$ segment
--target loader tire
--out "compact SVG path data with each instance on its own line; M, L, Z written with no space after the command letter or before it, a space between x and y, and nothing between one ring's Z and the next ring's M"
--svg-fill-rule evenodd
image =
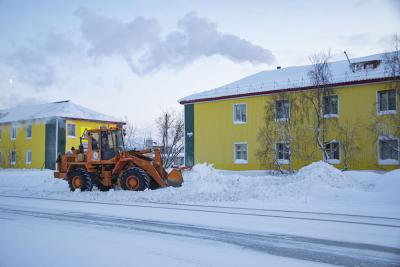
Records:
M78 169L72 170L68 175L68 183L71 191L76 191L74 190L79 189L82 191L91 191L93 187L92 178L91 180L90 174L84 169L80 168Z
M143 191L148 188L149 188L150 183L150 179L146 172L138 167L134 167L127 170L122 174L121 179L121 188L125 190L138 191Z
M157 189L161 187L152 177L150 180L150 184L149 188L152 190L153 190Z

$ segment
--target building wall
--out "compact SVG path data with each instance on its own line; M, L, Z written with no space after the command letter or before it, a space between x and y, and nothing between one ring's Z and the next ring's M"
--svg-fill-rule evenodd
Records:
M27 139L26 135L26 131L27 123L23 124L14 124L17 128L17 134L15 140L11 140L11 130L12 124L6 124L0 125L2 129L2 134L0 144L0 151L2 155L2 158L0 163L0 167L7 168L5 167L26 168L42 168L44 163L45 149L45 126L43 122L36 122L32 124L32 138ZM9 162L9 155L13 149L16 151L16 164L12 166ZM31 164L26 164L26 153L29 149L32 153Z
M37 121L32 123L32 138L28 139L26 137L26 127L31 123L26 123L4 124L0 125L1 130L0 151L1 155L0 168L34 168L36 169L45 168L46 156L46 152L49 154L46 148L46 137L47 141L52 138L55 139L55 136L46 136L46 124L47 126L53 121ZM58 137L64 144L58 143L58 152L65 153L73 146L78 150L79 144L79 137L81 136L85 129L98 128L101 126L111 127L115 127L116 124L89 121L79 120L59 120L59 123L65 121L65 127L70 123L76 125L76 138L68 137L67 131L65 131L65 141ZM10 164L9 158L12 150L16 150L16 164ZM15 140L11 140L11 128L13 124L17 127L17 135ZM30 165L26 163L26 153L29 149L32 153ZM51 164L51 168L54 168L53 160L50 158ZM55 152L50 156L56 160ZM46 167L50 166L48 163Z
M256 153L260 145L257 136L264 123L264 109L266 101L274 96L272 95L230 99L208 102L194 103L194 123L195 135L194 156L196 164L204 162L213 163L216 168L235 170L265 169L256 157ZM357 138L357 143L360 150L354 155L350 169L366 169L389 170L398 167L398 165L379 165L377 152L378 148L377 143L378 136L371 129L371 124L375 119L386 120L392 115L377 115L376 108L377 91L390 89L392 85L387 82L334 88L339 97L339 118L330 120L337 120L338 125L343 126L347 125L356 126ZM312 130L304 134L301 147L311 155L308 159L293 159L293 167L297 169L309 163L323 158L312 136ZM248 164L234 164L234 145L238 142L246 142L248 146ZM233 124L233 104L247 103L247 124ZM331 129L327 138L331 140L337 139L339 134L336 129ZM312 129L312 123L308 122L304 128ZM303 92L292 92L290 97L295 96ZM336 167L343 168L343 161Z
M116 124L104 122L98 122L79 120L66 120L66 141L65 152L69 151L73 147L76 149L78 149L80 141L80 138L85 130L86 129L90 129L103 127L115 127L118 125ZM74 137L68 136L68 124L75 124L76 126L76 136Z

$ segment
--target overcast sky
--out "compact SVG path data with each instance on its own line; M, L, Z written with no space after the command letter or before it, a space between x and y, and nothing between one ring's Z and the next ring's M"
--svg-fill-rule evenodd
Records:
M308 58L312 53L330 50L335 59L344 59L343 50L353 57L388 51L391 47L390 39L393 34L399 33L400 17L400 1L263 1L171 1L76 1L39 1L0 0L0 109L28 103L38 103L70 99L76 103L119 118L127 116L129 120L144 128L149 127L164 109L183 108L176 102L180 98L193 93L218 87L257 72L282 66L308 64Z

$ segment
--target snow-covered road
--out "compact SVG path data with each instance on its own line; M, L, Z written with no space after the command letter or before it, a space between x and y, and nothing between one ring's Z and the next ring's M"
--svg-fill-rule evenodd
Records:
M0 249L1 263L10 266L19 261L24 265L23 257L17 259L10 249L14 247L23 248L27 240L37 238L49 241L51 247L57 246L66 253L77 253L78 247L85 256L86 246L99 248L99 252L102 257L120 257L121 253L132 260L125 263L129 266L138 257L137 252L141 253L139 262L146 263L143 258L160 261L168 265L223 266L263 266L267 263L285 264L290 265L333 264L351 266L396 266L400 261L400 250L398 246L400 238L400 219L345 214L323 214L293 211L252 209L198 205L179 205L148 203L139 203L127 205L108 203L87 203L80 201L46 199L23 197L0 196L0 221L2 225L0 233L4 241L12 246L5 246ZM9 235L6 229L15 227L41 230L25 233L22 240ZM144 242L147 249L124 247L117 252L104 250L109 246L121 246L130 239L137 246ZM51 266L54 255L48 255L35 262L36 266ZM101 243L98 237L81 240L80 233L84 237L97 231L103 239L115 240ZM83 260L99 262L96 256L89 253ZM188 257L194 249L199 251L196 257ZM182 247L182 251L176 251L177 241ZM123 242L113 239L126 235ZM28 256L25 262L32 266L32 262ZM216 259L215 251L219 251L221 258ZM124 260L118 259L117 262L123 265ZM46 235L39 235L40 231L45 231Z
M170 266L310 266L333 265L358 266L400 266L400 169L390 172L356 171L342 172L327 164L319 162L305 167L293 176L275 176L262 172L236 172L218 171L207 165L197 165L190 171L184 173L185 182L181 188L168 188L160 190L136 192L118 190L83 192L70 192L66 182L53 178L52 171L0 169L0 267L39 266Z

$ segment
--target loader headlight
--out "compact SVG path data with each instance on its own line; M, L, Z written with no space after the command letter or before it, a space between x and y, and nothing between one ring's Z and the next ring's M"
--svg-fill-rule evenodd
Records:
M92 156L93 160L98 160L99 159L99 155L98 152L94 151L96 152L93 152Z

